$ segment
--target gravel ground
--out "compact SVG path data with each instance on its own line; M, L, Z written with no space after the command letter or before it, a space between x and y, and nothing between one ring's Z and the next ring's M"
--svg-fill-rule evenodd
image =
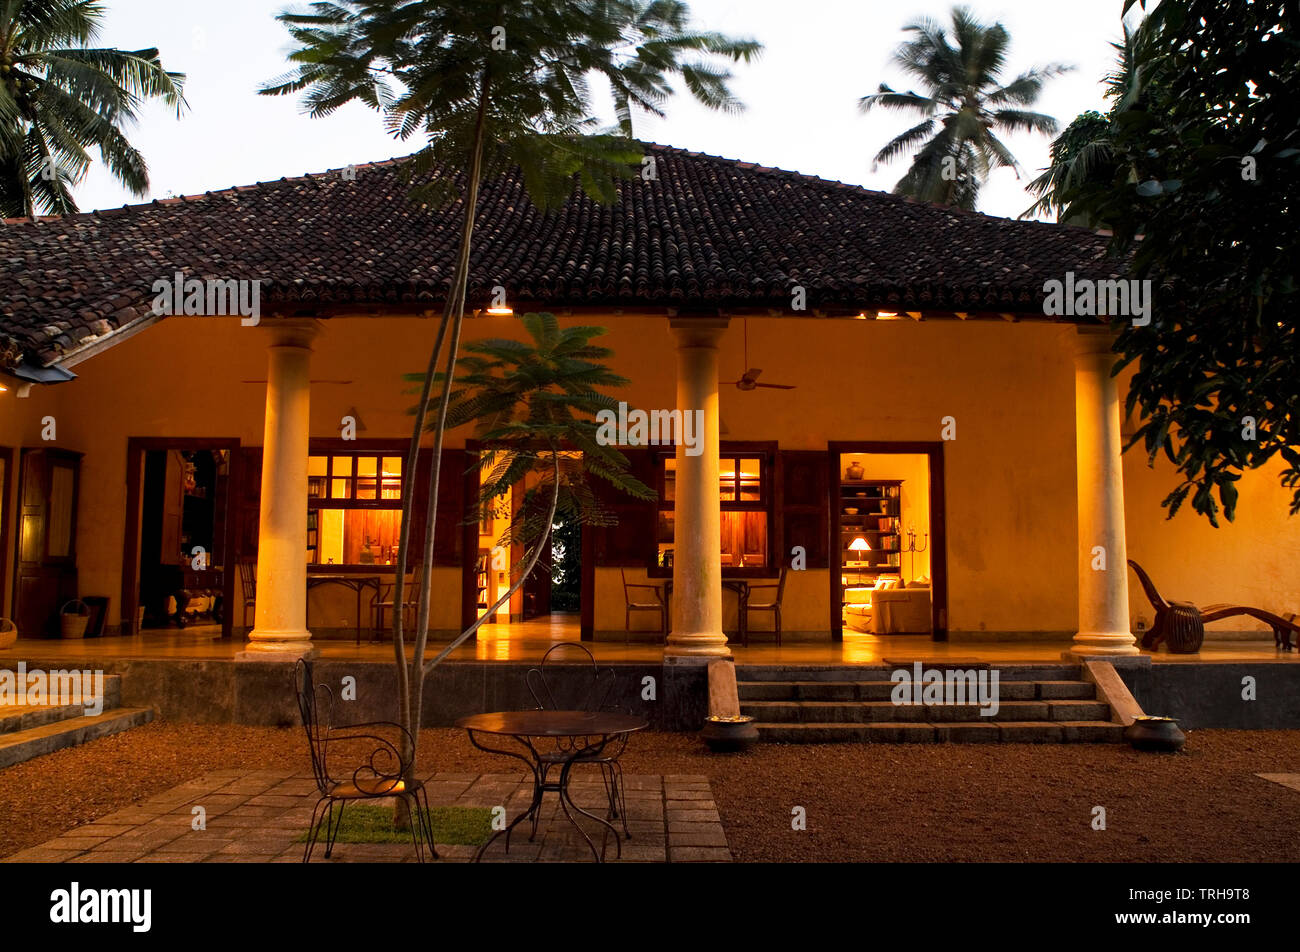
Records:
M1194 731L1181 755L1142 755L1118 745L764 745L746 755L712 755L692 736L669 734L639 734L623 758L628 773L701 774L709 776L731 848L739 861L1127 861L1300 861L1295 822L1300 793L1252 776L1256 773L1300 773L1300 731ZM304 740L299 730L160 722L0 771L0 858L214 769L228 767L310 769ZM421 733L421 764L445 771L500 772L506 761L474 750L462 732L441 728ZM792 808L806 809L807 830L791 830ZM1091 829L1096 805L1106 809L1106 831Z

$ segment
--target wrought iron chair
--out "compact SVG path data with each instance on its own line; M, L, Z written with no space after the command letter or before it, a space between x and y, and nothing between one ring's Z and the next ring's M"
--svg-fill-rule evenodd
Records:
M538 666L527 671L525 681L538 710L576 710L590 712L609 710L609 700L616 678L613 667L599 668L591 652L580 643L566 642L552 646L544 655ZM599 766L609 805L609 819L621 819L626 839L631 837L626 815L626 802L620 758L629 737L624 734L619 740L601 748L598 754L585 756L571 747L557 744L556 750L541 754L543 783L548 770L571 759L576 764L590 763ZM561 663L558 656L567 651L580 652L577 664L590 669L590 678L583 677L575 686L557 696L557 679L547 674L548 664L552 671ZM530 840L536 836L539 816L534 815Z
M668 626L668 608L659 585L627 582L624 568L620 570L626 603L625 622L625 643L629 642L632 629L630 620L633 612L642 611L653 611L659 614L659 622L658 633L667 636ZM648 589L654 593L655 602L634 601L632 591L637 589Z
M248 608L255 607L256 597L256 563L251 560L240 560L238 563L242 589L243 607L243 613L242 618L244 627L248 626Z
M295 687L303 725L308 737L314 776L321 796L314 810L303 857L303 863L309 863L323 828L325 835L325 857L329 859L340 828L346 803L385 798L403 799L409 809L412 840L418 861L425 862L424 842L428 845L431 858L439 858L434 842L427 795L421 780L408 784L403 778L410 762L399 747L376 731L380 730L400 732L414 750L414 740L405 728L395 723L375 722L334 727L331 722L334 694L328 686L314 684L311 662L299 659L295 669ZM332 769L341 758L345 763L343 774L335 774Z
M788 568L782 567L777 584L749 585L741 604L743 644L748 647L750 627L748 623L748 615L752 612L769 612L773 614L774 622L775 641L778 647L781 643L782 632L781 623L781 607ZM755 602L751 600L755 591L774 590L774 595L769 602Z

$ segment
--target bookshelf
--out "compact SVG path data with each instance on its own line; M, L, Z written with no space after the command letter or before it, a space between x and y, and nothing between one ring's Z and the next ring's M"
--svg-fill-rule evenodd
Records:
M838 512L840 544L840 566L845 574L861 575L863 580L874 580L876 576L900 574L901 568L901 528L900 513L902 480L867 479L859 480L843 479L840 484ZM857 552L849 547L856 538L864 538L871 549Z

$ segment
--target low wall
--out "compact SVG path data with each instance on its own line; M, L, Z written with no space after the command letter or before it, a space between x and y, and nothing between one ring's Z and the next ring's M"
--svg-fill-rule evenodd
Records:
M1226 662L1213 664L1189 662L1185 663L1155 663L1144 669L1116 668L1146 714L1175 717L1183 728L1268 729L1300 729L1300 664L1281 662ZM1249 698L1249 687L1253 687L1253 700Z
M287 662L216 660L97 660L80 663L65 659L49 661L27 660L29 669L87 667L122 676L122 703L127 706L153 706L162 717L190 723L235 723L265 726L299 726L300 720L293 688L294 664ZM606 706L645 717L653 730L693 731L701 728L707 707L707 670L705 665L667 665L652 663L618 663L611 665L617 675ZM439 665L425 680L422 727L450 727L459 717L482 712L536 708L524 680L531 664L503 662L451 661ZM396 671L393 663L317 660L313 665L315 683L329 685L335 693L336 725L396 719ZM547 666L557 699L582 696L592 672L577 665ZM355 678L355 700L341 700L345 678Z

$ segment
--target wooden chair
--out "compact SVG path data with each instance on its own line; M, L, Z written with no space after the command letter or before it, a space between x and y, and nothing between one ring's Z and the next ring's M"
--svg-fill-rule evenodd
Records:
M1167 642L1170 653L1196 653L1204 641L1206 623L1239 615L1247 615L1263 621L1273 629L1276 647L1288 651L1292 650L1291 637L1292 631L1300 635L1300 626L1292 619L1287 619L1255 607L1228 604L1214 604L1201 609L1192 603L1183 601L1166 601L1160 594L1147 573L1134 560L1128 560L1155 612L1155 619L1151 628L1142 639L1142 648L1155 651L1162 642Z
M666 638L668 627L667 605L663 599L660 587L656 585L643 583L627 583L625 569L620 570L625 596L626 611L625 616L625 643L629 642L632 630L630 620L633 612L653 611L658 613L660 617L658 632ZM655 602L634 601L632 594L634 589L646 589L654 592Z
M781 645L781 607L788 568L783 567L775 584L749 585L741 604L743 644L747 647L750 627L748 616L750 612L769 612L773 614L775 639L777 645ZM774 594L770 601L755 603L752 599L754 591L773 590Z
M391 613L395 608L394 598L396 585L396 579L390 582L380 580L372 606L372 640L383 640L385 611ZM419 594L416 581L420 576L417 566L405 577L402 609L405 626L413 626L415 613L419 603Z
M411 761L403 752L414 750L414 738L400 725L383 721L335 727L332 723L333 691L326 685L314 685L311 663L300 659L295 665L295 688L303 726L307 734L314 775L320 796L313 813L302 862L308 863L324 828L326 859L331 856L347 803L386 798L401 798L410 810L412 840L419 863L425 862L425 842L433 859L437 859L427 797L422 781L409 784L403 779ZM400 734L406 745L398 745L379 732Z
M243 559L238 562L239 572L241 581L243 604L243 613L242 618L244 628L248 627L248 609L255 606L256 598L256 564L254 560Z
M544 655L539 665L526 673L526 684L538 710L557 710L595 712L609 709L610 697L617 676L613 667L599 668L590 650L575 641L553 645ZM621 819L626 839L631 836L626 817L626 803L620 757L626 746L629 734L603 748L597 755L574 755L573 751L562 745L540 754L544 782L546 773L552 766L561 766L571 758L575 764L591 763L599 767L609 803L608 818ZM576 663L590 672L561 681L555 674L555 668L565 663L560 656L566 653L577 654ZM540 812L534 814L531 841L536 834Z

